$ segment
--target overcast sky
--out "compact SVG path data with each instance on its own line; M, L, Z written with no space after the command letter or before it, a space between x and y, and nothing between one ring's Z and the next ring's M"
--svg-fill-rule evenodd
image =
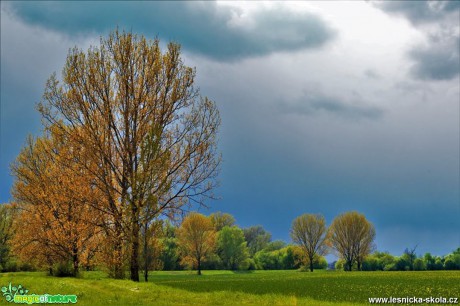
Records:
M216 191L223 199L210 204L212 209L202 212L222 211L232 213L241 227L259 224L271 232L274 238L290 242L289 229L293 218L304 213L322 213L329 224L339 213L354 210L363 213L376 226L378 250L400 255L405 248L418 245L417 252L443 255L460 246L460 155L459 148L460 58L460 2L414 1L398 2L351 1L271 2L105 2L7 2L1 1L1 129L0 152L0 202L9 202L12 183L9 167L19 152L28 134L40 135L42 127L34 104L40 101L47 78L54 72L60 74L69 48L76 45L84 50L117 27L153 38L159 37L163 45L172 40L181 44L185 63L197 68L197 82L202 94L217 102L222 118L219 144L224 160L220 177L221 187Z

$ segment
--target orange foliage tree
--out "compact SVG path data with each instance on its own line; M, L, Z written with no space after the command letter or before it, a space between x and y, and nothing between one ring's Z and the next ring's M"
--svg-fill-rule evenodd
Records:
M81 265L88 266L96 251L99 233L98 226L102 220L101 212L93 208L95 202L99 201L100 195L93 184L94 178L77 162L69 163L67 159L63 161L63 156L69 157L73 160L83 162L85 153L83 148L75 146L69 146L69 141L55 127L51 127L48 134L35 140L30 137L25 148L23 148L12 168L13 172L16 177L13 192L20 213L14 224L16 229L13 244L15 253L25 260L36 260L39 264L48 266L52 274L53 263L71 263L74 275L78 274Z

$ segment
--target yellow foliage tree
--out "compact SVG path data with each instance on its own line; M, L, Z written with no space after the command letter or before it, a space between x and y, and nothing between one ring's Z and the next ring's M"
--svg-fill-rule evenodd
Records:
M320 215L304 214L295 219L292 224L290 233L293 241L301 247L307 258L311 272L313 272L314 261L315 257L325 255L327 252L326 238L327 240L327 230L324 217Z
M191 213L183 219L181 226L177 230L177 236L183 256L181 261L186 264L190 264L197 268L198 275L201 275L201 263L215 250L216 242L216 232L210 219L202 214L196 213Z
M354 263L356 262L358 270L360 270L362 262L367 255L374 249L375 229L373 225L366 219L364 215L357 212L348 212L340 215L334 219L329 229L329 240L331 245L345 262L345 270L351 271Z
M161 215L172 216L183 210L183 206L191 201L203 205L206 198L212 198L220 163L220 156L217 152L216 135L221 120L215 103L200 95L194 84L195 70L184 65L180 57L180 45L169 43L166 52L161 52L159 40L149 41L144 37L116 30L105 39L101 39L100 47L91 47L86 53L76 48L70 50L60 83L54 75L48 80L42 102L38 107L46 126L53 125L59 126L64 134L69 132L68 126L79 130L67 138L86 149L86 157L96 168L91 171L95 178L95 186L101 193L100 209L106 213L106 221L103 227L107 242L114 244L106 249L114 255L115 277L123 278L123 262L118 260L125 257L124 250L126 245L129 258L130 276L132 280L139 281L140 227Z
M42 265L46 265L51 269L55 262L72 263L73 275L78 274L81 265L88 266L98 246L97 241L99 234L98 226L102 219L102 213L94 208L95 204L100 198L100 194L93 184L93 177L78 163L63 162L61 156L72 156L73 160L84 159L84 151L81 147L69 146L64 134L60 133L55 127L51 127L48 135L35 140L30 137L25 148L20 153L12 169L16 179L13 190L13 194L20 213L13 225L16 229L13 244L14 251L24 260L36 260Z

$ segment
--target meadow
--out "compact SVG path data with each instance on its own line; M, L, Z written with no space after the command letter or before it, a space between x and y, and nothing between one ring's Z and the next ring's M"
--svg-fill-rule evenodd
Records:
M30 272L0 273L0 286L7 286L10 282L14 285L21 285L29 290L29 294L76 294L78 298L77 305L242 305L347 305L368 304L368 297L432 297L460 297L460 271L383 272L345 272L329 271L301 272L291 271L261 271L243 272L221 271L203 271L203 275L199 276L190 271L151 272L148 283L143 282L137 283L127 280L116 280L108 278L103 272L86 272L79 278L59 278L47 276L44 272ZM0 305L9 304L0 296Z

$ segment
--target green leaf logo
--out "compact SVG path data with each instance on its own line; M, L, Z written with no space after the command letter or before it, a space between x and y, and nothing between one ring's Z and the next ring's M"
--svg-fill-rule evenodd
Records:
M1 289L1 291L7 302L13 302L16 295L23 295L27 293L28 293L29 290L28 290L21 285L16 286L12 286L11 281L8 286L3 286Z

